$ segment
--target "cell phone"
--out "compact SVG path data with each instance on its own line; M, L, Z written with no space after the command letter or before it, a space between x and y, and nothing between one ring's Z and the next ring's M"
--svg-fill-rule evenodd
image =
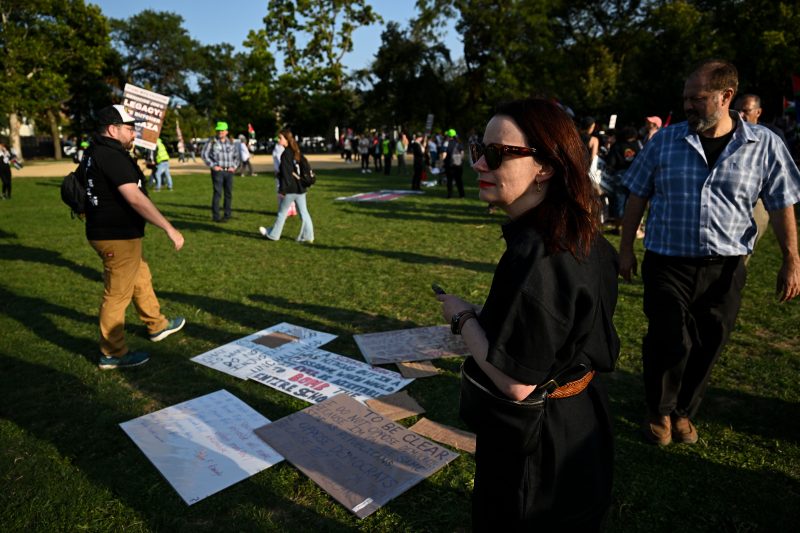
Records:
M446 294L446 293L438 284L434 283L431 286L432 291L437 295L441 295Z

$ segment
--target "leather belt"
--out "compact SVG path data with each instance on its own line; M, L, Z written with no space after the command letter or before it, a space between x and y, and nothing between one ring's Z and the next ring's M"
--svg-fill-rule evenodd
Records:
M549 398L554 399L564 398L574 396L582 392L586 388L593 378L595 374L595 370L592 370L584 375L584 376L574 381L565 384L556 388L553 392L548 395Z

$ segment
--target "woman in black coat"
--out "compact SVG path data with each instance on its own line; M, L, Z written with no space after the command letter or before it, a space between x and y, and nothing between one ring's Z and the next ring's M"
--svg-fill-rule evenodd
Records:
M511 219L501 228L508 247L498 264L487 300L481 308L452 295L440 295L443 314L455 334L461 334L473 357L464 363L461 415L477 434L476 469L473 494L473 527L474 531L592 531L600 528L611 499L613 448L606 393L595 373L612 371L620 347L612 322L617 292L616 253L600 233L598 205L588 173L588 162L582 141L570 118L556 104L532 98L501 105L486 127L483 140L470 146L478 179L480 199L505 211ZM541 406L530 410L525 402ZM519 439L520 433L534 438Z

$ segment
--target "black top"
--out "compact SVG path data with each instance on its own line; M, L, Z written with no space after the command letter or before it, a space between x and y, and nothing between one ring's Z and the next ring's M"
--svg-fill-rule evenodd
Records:
M735 128L735 124L734 127L730 132L720 137L714 138L708 138L702 135L699 135L700 141L704 151L709 169L713 168L722 152L732 138Z
M641 142L637 140L632 141L618 141L612 146L606 159L606 166L609 172L625 171L632 165L633 161L642 148Z
M619 354L619 341L612 322L617 296L617 257L613 247L602 237L597 238L588 257L580 262L567 251L548 255L541 237L531 225L528 215L503 225L503 235L508 246L497 267L489 294L479 318L489 344L487 360L504 373L522 383L541 384L561 371L583 363L598 371L611 371Z
M124 198L118 189L122 184L133 183L146 195L145 177L135 161L117 140L104 136L94 136L92 145L87 151L86 169L88 198L86 216L86 235L88 240L117 240L143 238L145 222L143 217L136 212Z
M294 177L293 173L299 174L299 163L294 160L294 152L288 145L281 154L279 172L279 194L304 194L306 190L297 178Z

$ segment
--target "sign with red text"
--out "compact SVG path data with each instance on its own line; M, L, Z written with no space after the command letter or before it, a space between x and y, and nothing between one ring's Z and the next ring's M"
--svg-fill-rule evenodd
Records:
M367 362L374 365L411 361L419 361L458 356L468 356L469 352L461 337L451 334L449 326L433 326L358 335L354 335L354 339Z
M391 500L433 474L460 455L414 433L397 423L376 413L347 395L339 395L257 429L255 433L335 499L359 518L368 516Z
M283 458L254 434L254 430L271 422L224 389L140 417L120 424L122 428L184 500L190 505L280 462Z
M169 101L169 97L127 83L124 88L123 105L128 113L138 119L142 119L145 121L136 124L137 136L133 144L151 150L155 150L157 140L164 122Z
M398 373L320 349L309 349L295 353L279 353L271 356L261 363L253 367L249 379L256 381L280 391L311 403L318 403L338 394L345 394L360 400L381 397L398 391L414 380L403 377Z

